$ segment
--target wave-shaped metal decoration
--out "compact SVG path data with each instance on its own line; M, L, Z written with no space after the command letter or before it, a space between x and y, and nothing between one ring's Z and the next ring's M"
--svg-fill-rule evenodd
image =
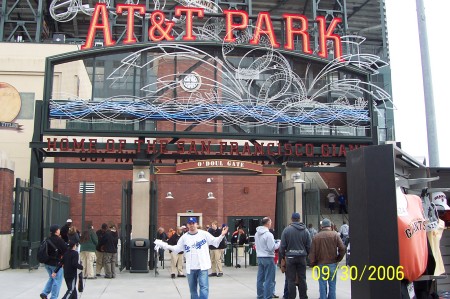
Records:
M124 119L124 117L133 118L133 122L151 119L156 120L165 120L189 122L197 122L201 123L210 122L217 119L226 120L228 124L241 124L265 125L273 123L277 123L283 125L295 126L305 124L327 124L344 120L346 125L350 125L356 122L365 122L369 121L368 111L361 109L341 109L343 108L330 109L326 107L307 110L306 109L301 113L289 115L288 111L280 110L266 106L257 106L249 107L241 105L229 104L224 105L216 104L185 105L182 107L168 103L161 105L155 105L146 100L136 98L136 101L116 101L112 99L100 102L75 101L68 104L62 104L53 102L51 105L52 117L57 118L63 117L78 120L82 120L95 114L104 120L108 120L113 122L128 123L130 119Z
M192 93L180 92L175 98L172 91L178 87L186 74L160 73L154 82L143 84L141 91L146 95L141 97L117 96L96 101L84 100L76 97L59 94L53 94L50 104L50 117L56 119L69 119L90 122L94 119L98 122L133 123L145 120L166 120L178 123L194 122L214 126L232 125L251 126L296 127L302 125L323 125L334 124L346 126L370 126L369 102L368 95L377 104L391 102L390 95L384 90L372 83L353 78L344 78L332 81L326 80L330 75L350 65L376 74L378 68L386 65L378 56L363 54L350 54L343 56L343 61L336 59L332 60L314 77L308 75L311 69L307 68L304 78L309 78L308 83L292 70L290 63L280 52L274 50L266 38L261 37L259 45L242 54L243 48L238 46L249 39L244 32L233 44L223 43L222 49L223 59L217 57L195 47L176 43L166 43L143 49L133 53L122 59L121 64L107 78L111 86L123 83L134 74L135 69L151 69L157 66L161 69L165 61L173 70L173 61L175 57L180 61L188 61L190 66L195 64L203 71L196 71L201 80L201 88ZM219 35L210 31L213 27L204 26L195 30L201 36L206 36L210 39ZM335 100L329 104L319 101L331 94ZM239 55L233 54L235 50L240 50ZM356 40L352 35L348 40ZM343 37L344 44L347 37Z

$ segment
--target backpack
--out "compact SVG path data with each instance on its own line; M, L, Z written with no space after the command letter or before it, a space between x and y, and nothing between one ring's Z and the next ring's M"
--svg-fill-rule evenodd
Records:
M55 251L59 251L58 250L55 245L51 242L49 238L48 238L44 240L43 240L40 245L38 249L37 256L38 261L41 263L48 263L52 257L48 253L48 244L49 244L53 247Z

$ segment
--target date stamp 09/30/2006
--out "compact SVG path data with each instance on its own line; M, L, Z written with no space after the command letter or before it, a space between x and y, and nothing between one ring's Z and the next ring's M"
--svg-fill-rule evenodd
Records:
M362 281L364 278L370 281L395 280L400 280L404 279L403 266L371 266L365 265L362 269L358 267L354 266L342 266L336 265L335 267L331 267L328 265L324 265L320 266L313 266L312 278L315 280L331 280L338 279L343 281L350 280L354 281L355 280ZM339 268L342 271L338 272Z

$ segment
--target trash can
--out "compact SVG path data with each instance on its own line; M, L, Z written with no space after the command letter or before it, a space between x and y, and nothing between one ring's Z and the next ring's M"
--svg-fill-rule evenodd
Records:
M227 243L227 245L224 256L224 262L225 266L231 267L232 265L233 250L232 245L231 243Z
M257 257L256 252L255 245L254 243L250 243L249 246L249 265L252 266L257 266Z
M140 238L136 238L131 240L130 249L131 258L131 262L130 273L148 273L149 271L148 267L148 263L150 243L149 239Z

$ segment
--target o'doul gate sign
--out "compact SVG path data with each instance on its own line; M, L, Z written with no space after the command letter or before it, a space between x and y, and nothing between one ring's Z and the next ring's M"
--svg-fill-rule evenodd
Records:
M236 160L220 159L210 159L212 160L188 161L190 162L178 163L176 166L176 172L190 171L201 170L233 170L246 171L258 173L263 173L263 165L250 162Z

